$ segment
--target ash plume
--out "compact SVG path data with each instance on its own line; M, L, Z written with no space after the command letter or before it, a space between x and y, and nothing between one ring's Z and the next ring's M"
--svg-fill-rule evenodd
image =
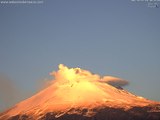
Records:
M90 71L85 70L78 68L72 68L70 69L62 64L59 65L59 71L57 72L53 72L49 74L55 77L55 81L59 82L60 83L69 81L68 82L70 83L83 81L90 82L94 82L92 83L97 82L106 83L113 86L118 87L122 87L128 85L129 83L128 81L117 77L111 76L105 76L101 77L100 75L91 73Z
M15 86L11 81L12 80L8 79L9 78L3 75L0 75L0 103L1 101L0 107L1 109L0 110L2 110L14 104L15 100L17 96L17 90Z
M111 76L105 76L99 81L102 82L107 83L113 86L120 86L120 87L128 85L130 83L126 80L124 80L120 78Z
M0 112L5 110L6 109L10 108L12 106L16 103L32 95L34 93L25 90L19 86L15 83L7 76L3 74L1 74L0 77Z

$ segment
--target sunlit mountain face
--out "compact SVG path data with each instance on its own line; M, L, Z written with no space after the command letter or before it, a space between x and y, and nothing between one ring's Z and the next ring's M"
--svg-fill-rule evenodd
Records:
M50 86L41 91L33 96L17 104L10 109L0 114L0 120L160 120L160 103L146 99L142 97L134 95L123 89L122 86L127 84L128 82L119 78L111 76L105 76L101 77L97 74L93 74L89 71L78 68L69 68L61 64L59 66L59 70L50 74L54 76L54 80L52 80Z

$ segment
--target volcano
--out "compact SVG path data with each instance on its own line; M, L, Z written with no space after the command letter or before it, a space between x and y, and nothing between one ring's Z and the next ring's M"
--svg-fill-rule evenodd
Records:
M59 66L59 70L50 74L54 76L54 80L52 80L50 86L39 92L33 96L17 104L13 107L6 111L0 114L0 120L160 120L160 102L151 101L140 96L137 96L125 90L120 86L127 82L126 81L116 77L108 76L101 77L97 74L94 74L86 70L78 68L69 68L61 64ZM121 84L115 84L119 82Z

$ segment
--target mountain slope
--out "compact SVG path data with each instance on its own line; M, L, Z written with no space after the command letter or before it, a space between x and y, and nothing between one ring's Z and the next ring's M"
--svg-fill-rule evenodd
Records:
M106 77L106 76L102 78L98 75L90 73L89 71L83 70L79 68L72 68L70 69L60 63L58 72L52 72L51 75L54 75L55 80L52 81L51 85L30 98L19 103L12 108L5 112L0 114L0 120L10 119L13 120L27 120L31 119L54 120L109 120L128 119L132 120L137 119L147 119L160 120L160 106L159 102L151 101L139 96L136 96L126 91L119 87L111 86L113 85L108 84L108 81L122 81L120 78L112 79L116 77Z

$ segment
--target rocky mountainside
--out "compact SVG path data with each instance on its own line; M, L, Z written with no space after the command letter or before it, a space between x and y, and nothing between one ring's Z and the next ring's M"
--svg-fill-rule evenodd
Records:
M58 72L52 72L51 75L54 75L54 80L52 80L50 86L31 97L17 104L10 109L0 114L0 120L160 120L160 103L146 99L142 97L134 95L123 89L119 86L116 86L116 83L120 84L124 84L126 81L122 80L122 79L110 76L106 76L102 77L96 74L92 74L91 72L77 68L72 68L70 69L60 63ZM110 83L114 83L114 86L112 85Z

